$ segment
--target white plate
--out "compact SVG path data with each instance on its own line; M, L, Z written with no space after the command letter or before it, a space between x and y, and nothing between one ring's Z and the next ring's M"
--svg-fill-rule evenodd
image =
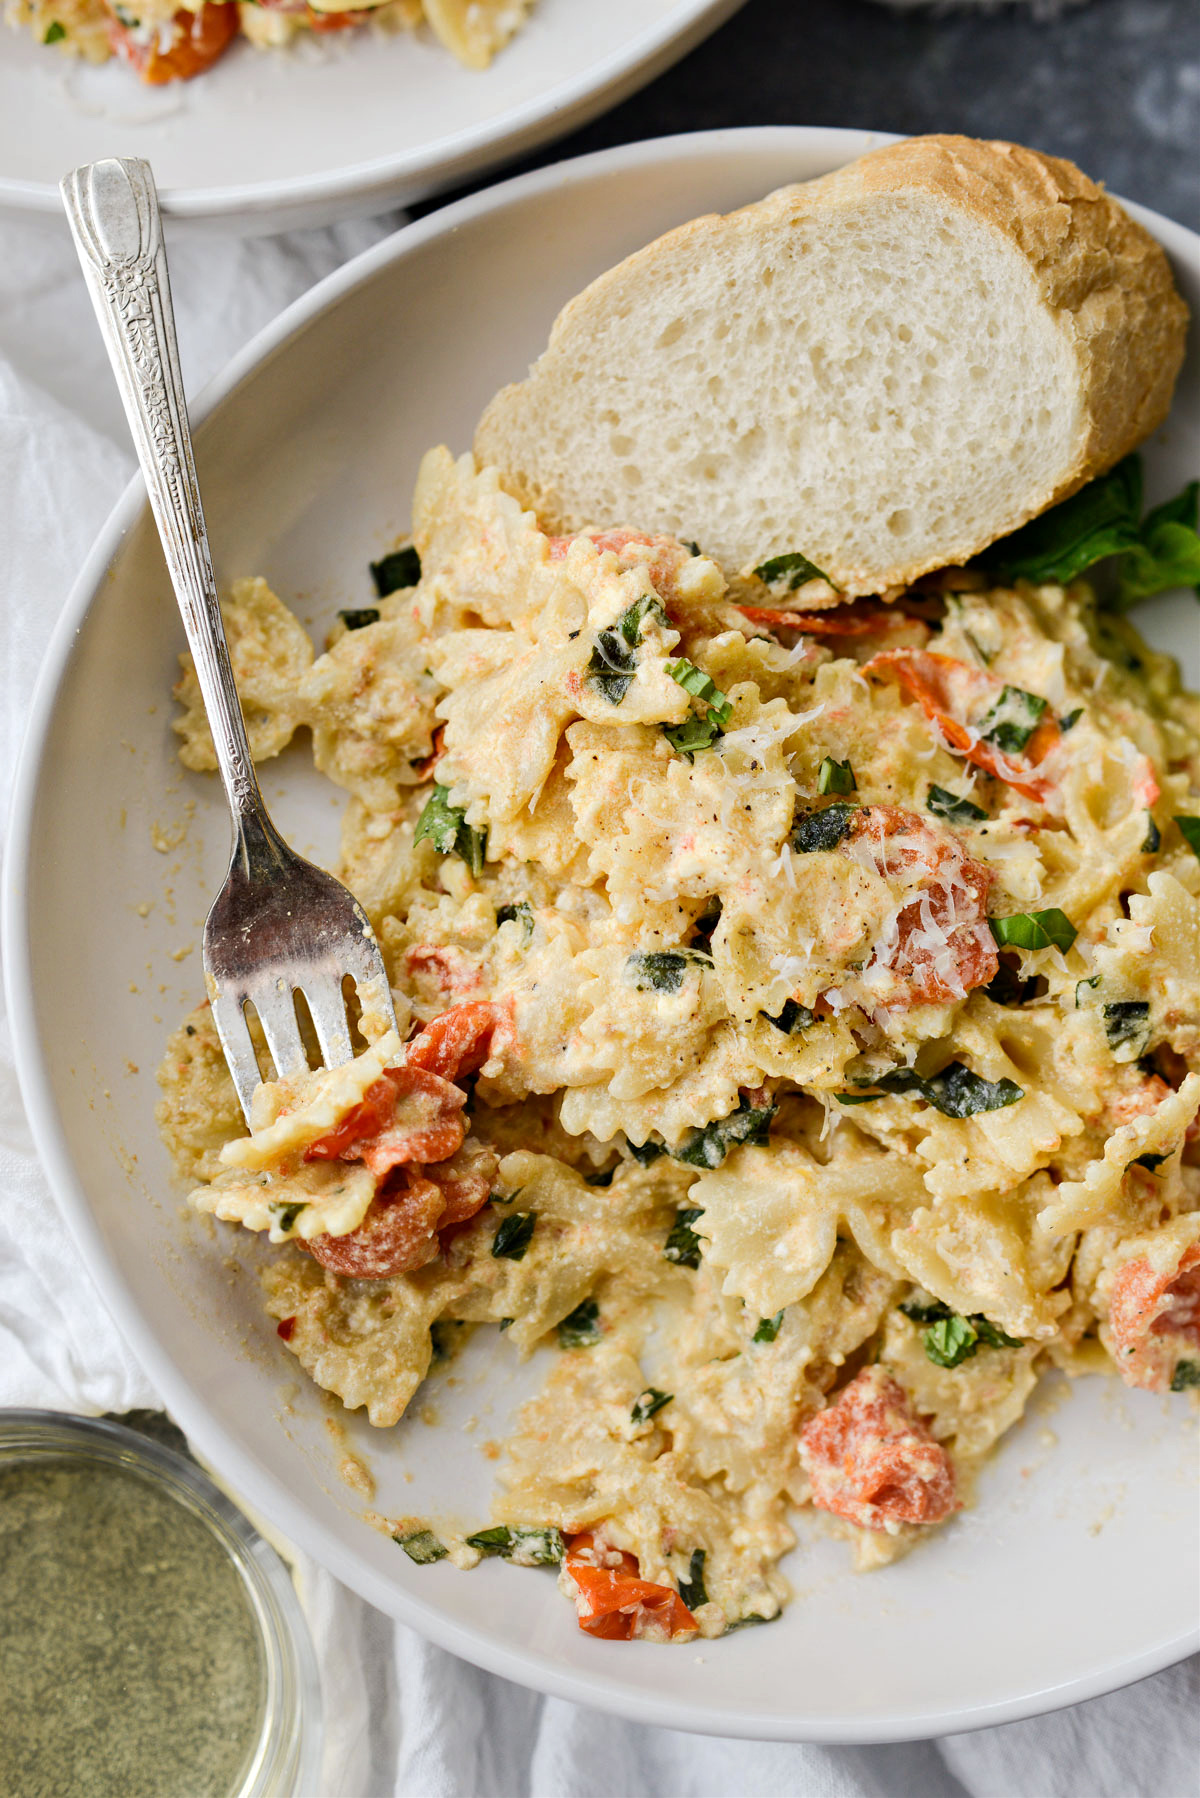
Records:
M0 209L60 213L59 180L70 168L111 154L139 155L153 162L164 211L178 219L214 221L238 231L271 232L384 209L435 193L580 126L668 68L739 7L742 0L539 0L521 31L485 72L464 69L425 29L386 36L367 30L303 39L291 51L261 52L239 41L208 76L162 88L146 88L117 60L91 69L0 25Z
M693 1650L585 1638L549 1576L490 1562L467 1576L446 1565L420 1569L356 1518L362 1504L339 1481L317 1390L299 1378L258 1304L247 1237L187 1225L153 1124L154 1073L166 1031L200 994L199 927L225 866L228 831L215 781L183 774L171 756L169 689L182 636L136 483L104 530L61 621L39 690L19 780L4 899L11 1004L30 1116L53 1184L103 1292L172 1412L210 1460L263 1514L367 1598L459 1654L521 1682L657 1724L756 1737L881 1741L961 1730L1085 1698L1169 1664L1191 1647L1197 1582L1194 1408L1098 1379L1041 1394L982 1478L977 1505L896 1567L856 1578L843 1550L807 1526L787 1568L798 1597L781 1622ZM483 402L540 348L557 307L596 272L664 228L711 207L725 208L840 163L880 140L863 133L776 129L720 133L631 146L521 178L417 223L326 281L255 342L198 406L197 450L220 577L261 571L320 630L339 607L368 601L367 562L405 525L419 452L440 440L464 447ZM351 1418L347 1430L377 1470L380 1510L483 1520L493 1467L481 1451L540 1368L518 1370L497 1334L485 1330L431 1395L438 1420L380 1433ZM300 848L330 851L340 808L297 753L264 769L267 795ZM1192 383L1147 457L1155 497L1200 467L1200 409ZM1152 219L1194 304L1200 301L1200 241L1178 227ZM1194 601L1146 609L1156 637L1184 641L1196 681Z

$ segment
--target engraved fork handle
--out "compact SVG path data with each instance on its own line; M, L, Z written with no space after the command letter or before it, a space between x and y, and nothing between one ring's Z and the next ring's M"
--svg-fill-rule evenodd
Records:
M265 808L257 782L231 666L197 480L179 360L159 206L150 164L141 159L107 159L73 170L61 183L66 213L127 416L193 659L242 855L264 853L279 840Z

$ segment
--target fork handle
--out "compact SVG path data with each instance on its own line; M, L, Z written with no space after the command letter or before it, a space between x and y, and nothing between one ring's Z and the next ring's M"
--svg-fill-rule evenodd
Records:
M196 670L220 770L244 854L247 837L275 839L256 779L229 655L197 480L179 359L159 207L150 164L140 158L105 159L73 170L60 184L67 216L128 420Z

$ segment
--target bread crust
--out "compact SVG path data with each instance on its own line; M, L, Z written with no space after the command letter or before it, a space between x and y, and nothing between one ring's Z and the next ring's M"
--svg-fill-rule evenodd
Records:
M781 189L730 215L703 215L662 236L599 277L562 309L528 381L503 388L484 412L475 437L475 456L500 468L504 484L552 530L569 531L591 524L637 524L636 494L627 519L584 517L564 500L553 471L537 463L534 419L537 383L551 380L581 332L592 345L610 320L654 290L656 267L688 258L704 263L720 257L732 233L768 233L885 196L924 195L964 216L1021 253L1032 275L1036 293L1069 349L1075 372L1079 417L1070 458L982 536L964 537L951 520L932 554L882 567L857 565L850 545L837 582L844 593L878 592L910 582L929 570L967 560L1115 464L1164 420L1182 361L1188 318L1161 245L1073 163L1004 141L935 134L886 145L825 176ZM655 470L659 490L670 485L669 456Z

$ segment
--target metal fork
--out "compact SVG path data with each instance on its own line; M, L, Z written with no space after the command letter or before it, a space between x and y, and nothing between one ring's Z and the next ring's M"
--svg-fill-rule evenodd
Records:
M207 917L202 957L214 1018L243 1111L247 1116L260 1073L245 1008L253 1004L279 1077L300 1073L309 1067L296 1006L297 992L304 995L326 1065L345 1063L353 1053L344 982L348 975L357 989L364 1034L371 1038L396 1025L392 999L378 943L363 909L341 883L289 849L269 817L256 779L229 657L192 453L157 196L150 165L141 159L107 159L74 170L61 184L68 219L129 422L198 677L235 831L229 874Z

